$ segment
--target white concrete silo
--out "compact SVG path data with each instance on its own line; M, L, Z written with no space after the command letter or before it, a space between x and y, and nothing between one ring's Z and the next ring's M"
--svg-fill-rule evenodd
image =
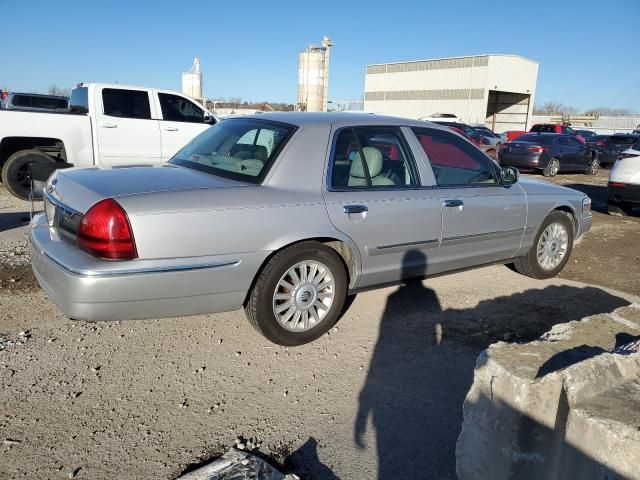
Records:
M333 45L332 41L328 36L324 36L321 48L312 44L299 54L298 108L312 112L323 111L327 111L330 49Z
M203 103L202 88L202 75L200 71L200 61L198 57L195 57L193 64L190 70L182 73L182 92L187 95L193 98L198 102Z

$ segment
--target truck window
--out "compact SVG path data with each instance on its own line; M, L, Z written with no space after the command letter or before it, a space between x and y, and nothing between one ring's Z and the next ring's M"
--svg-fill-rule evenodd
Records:
M102 91L102 95L104 114L116 117L140 119L151 119L149 96L146 91L104 88Z
M88 98L88 87L79 87L72 90L70 99L69 103L70 113L88 113L89 109Z
M181 122L202 123L204 122L204 111L193 103L180 96L163 93L158 94L164 121L165 120Z
M40 108L55 109L66 109L68 105L68 100L64 98L44 97L35 97L35 95L32 99L32 107Z
M31 101L32 97L25 95L15 95L12 100L12 104L17 107L29 107L33 106Z

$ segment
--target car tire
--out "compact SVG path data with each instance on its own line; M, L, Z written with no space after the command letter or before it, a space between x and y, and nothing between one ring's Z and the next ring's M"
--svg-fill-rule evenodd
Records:
M628 216L632 214L633 204L626 202L616 202L608 201L608 211L609 215L618 216Z
M550 159L547 165L543 170L543 175L549 177L553 177L559 172L560 168L560 163L559 159L555 158Z
M11 155L4 163L1 174L4 185L11 194L23 200L28 200L31 188L29 165L33 163L56 162L53 158L37 150L22 150Z
M598 173L599 167L599 161L596 159L598 158L594 158L590 160L590 162L585 171L585 174L590 175L595 175Z
M574 232L572 219L565 213L558 211L554 211L547 216L535 237L533 245L526 256L515 259L513 265L517 272L536 279L544 279L556 276L565 266L572 252ZM548 264L543 261L550 258L554 260ZM554 263L557 258L558 263Z
M337 321L343 312L348 286L347 270L341 257L332 249L320 243L312 241L304 241L279 252L270 259L260 273L250 293L245 309L248 320L257 331L274 343L285 346L297 346L312 342L327 332ZM296 275L298 281L291 275L292 270ZM314 279L307 278L315 272ZM322 308L318 307L318 302L322 303Z

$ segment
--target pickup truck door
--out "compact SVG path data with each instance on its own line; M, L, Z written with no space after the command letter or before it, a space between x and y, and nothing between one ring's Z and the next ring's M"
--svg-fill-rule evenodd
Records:
M158 110L161 114L160 121L160 131L162 146L162 160L167 161L184 146L195 137L207 129L211 124L204 121L210 118L207 112L190 100L184 97L177 95L168 93L158 92Z
M150 94L147 90L122 89L118 88L102 88L96 90L96 109L95 116L98 159L102 165L133 164L155 163L161 161L161 144L158 120L154 119Z
M437 256L441 231L441 209L440 202L435 192L421 184L420 179L424 171L424 164L415 160L402 129L395 127L343 127L334 132L329 162L329 171L324 196L330 221L339 230L354 240L359 249L363 265L357 288L428 274ZM358 155L360 151L364 152L365 163L361 162Z
M486 155L461 137L452 133L436 129L416 127L412 129L420 144L433 171L437 186L433 188L438 194L442 207L442 237L434 272L448 271L512 258L519 249L524 232L527 210L526 197L522 188L517 184L506 186L498 183L498 168Z

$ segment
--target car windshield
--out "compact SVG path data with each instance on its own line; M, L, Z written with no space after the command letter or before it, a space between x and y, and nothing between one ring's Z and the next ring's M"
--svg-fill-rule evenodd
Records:
M208 129L194 139L175 155L170 162L179 165L232 179L257 183L261 181L273 160L295 130L293 126L277 122L258 120L252 119L230 119L222 121Z
M518 137L512 141L515 142L527 142L542 143L546 143L550 139L555 138L555 136L549 137L544 135L536 134L524 134Z

